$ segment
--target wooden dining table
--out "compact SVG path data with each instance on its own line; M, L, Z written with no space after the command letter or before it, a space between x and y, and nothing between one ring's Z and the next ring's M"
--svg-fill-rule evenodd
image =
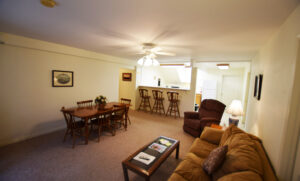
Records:
M122 106L126 106L128 109L130 105L117 102L110 102L105 105L104 109L99 109L99 106L97 105L88 106L84 107L74 107L66 109L66 111L69 111L72 116L80 118L85 121L85 135L84 133L85 139L85 144L88 144L89 132L88 124L90 119L95 118L100 115L104 113L106 111L112 109L114 109L114 107ZM127 119L128 115L126 113L125 115L125 130L127 127Z

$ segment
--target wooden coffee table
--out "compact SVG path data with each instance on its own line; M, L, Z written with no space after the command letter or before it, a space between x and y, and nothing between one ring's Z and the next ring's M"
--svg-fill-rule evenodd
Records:
M126 159L122 162L123 171L124 173L124 177L125 181L129 181L128 173L128 169L144 177L145 177L146 180L150 180L151 176L168 157L176 148L176 159L178 159L179 154L179 150L180 142L181 141L170 138L162 136L161 136L156 139L148 144L144 146L131 155ZM154 143L162 144L158 142L160 139L164 139L169 141L172 144L166 148L162 153L153 149L152 149L148 147ZM143 152L150 155L155 157L155 159L148 165L134 159L133 159L138 153Z

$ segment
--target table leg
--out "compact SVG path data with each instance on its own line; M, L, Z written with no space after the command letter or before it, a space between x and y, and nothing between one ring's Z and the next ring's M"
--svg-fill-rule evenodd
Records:
M123 170L124 178L125 181L129 181L128 172L128 171L124 164L122 163Z
M176 150L176 159L180 158L179 157L179 154L180 142L179 142L177 147Z
M90 119L86 118L84 119L85 121L85 144L88 144L89 133L88 124L88 120Z

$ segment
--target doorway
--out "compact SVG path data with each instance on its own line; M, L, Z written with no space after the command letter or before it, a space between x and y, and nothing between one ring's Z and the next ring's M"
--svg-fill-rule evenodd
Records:
M201 100L208 99L215 99L225 104L227 109L231 103L235 99L240 100L244 109L246 108L247 101L246 97L248 96L249 80L250 69L251 63L249 62L228 62L229 66L229 69L225 70L220 69L215 65L219 63L205 62L207 63L196 63L196 66L198 69L196 87L196 96L201 94ZM229 115L225 110L223 116L220 123L223 126L228 125ZM245 115L242 117L240 117L239 127L244 128L243 118Z

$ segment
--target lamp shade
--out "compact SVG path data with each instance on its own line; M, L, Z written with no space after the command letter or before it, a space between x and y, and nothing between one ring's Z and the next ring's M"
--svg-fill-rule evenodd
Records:
M243 109L242 104L240 100L233 100L230 105L226 112L232 115L233 116L240 116L244 114L243 111Z

